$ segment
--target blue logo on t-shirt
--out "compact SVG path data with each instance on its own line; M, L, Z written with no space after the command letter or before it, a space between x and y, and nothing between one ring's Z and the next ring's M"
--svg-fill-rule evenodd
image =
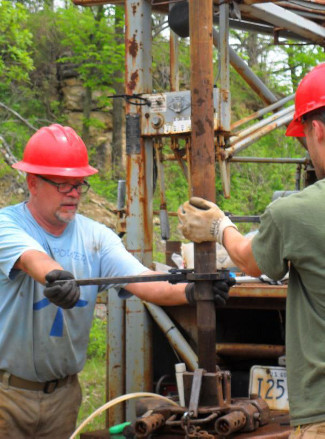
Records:
M63 312L62 310L59 306L53 322L51 330L49 335L51 336L62 337L63 335ZM50 305L51 302L47 298L43 298L43 299L33 304L33 309L37 311L42 309L49 305ZM88 301L79 299L75 306L76 307L85 307L88 303Z

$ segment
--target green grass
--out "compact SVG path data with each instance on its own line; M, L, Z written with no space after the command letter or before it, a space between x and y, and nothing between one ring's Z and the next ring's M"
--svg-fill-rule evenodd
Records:
M83 397L82 404L79 413L77 424L77 427L94 412L106 402L105 396L106 376L106 363L105 359L106 343L106 321L95 317L90 334L90 341L88 351L87 360L83 371L79 374L79 378L82 389ZM105 429L105 421L106 411L93 419L82 431L82 433Z

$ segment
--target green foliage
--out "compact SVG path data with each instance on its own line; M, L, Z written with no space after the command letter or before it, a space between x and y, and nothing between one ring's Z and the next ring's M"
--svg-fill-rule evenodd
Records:
M169 41L159 34L157 37L153 39L153 52L154 54L152 63L153 81L153 90L156 92L160 92L169 90L170 84L170 50ZM189 42L186 38L179 41L179 57L178 61L179 67L180 89L188 89L188 86L190 78L190 69Z
M222 200L221 205L228 210L236 209L233 213L246 215L250 214L260 214L271 201L273 192L277 190L295 190L295 179L296 165L274 164L267 164L237 163L231 165L231 185L232 191L230 200ZM256 157L302 157L304 154L303 149L295 142L290 139L285 137L283 128L264 137L246 150L242 155Z
M88 180L95 192L104 197L109 201L115 203L117 198L117 191L118 181L112 178L112 172L106 172L108 173L95 174L89 177Z
M85 87L89 87L93 90L105 89L113 93L112 85L115 72L123 69L124 63L124 44L115 45L114 24L114 17L110 14L105 14L103 9L98 9L96 16L91 8L76 9L73 5L70 8L59 11L58 16L58 23L63 34L62 45L66 48L67 54L59 59L60 62L71 62L76 65L76 69Z
M88 359L93 358L104 360L106 355L106 345L107 333L106 335L107 327L107 323L106 319L102 319L97 317L94 317L92 327L90 333L89 346L88 344L87 357Z
M106 368L106 363L105 359L106 355L106 339L107 323L106 319L101 319L96 316L93 320L90 336L87 354L87 360L84 368L79 375L79 378L82 389L83 399L81 407L78 416L77 426L78 425L97 409L105 403L105 390ZM87 429L96 430L105 428L105 412L103 415L95 417L93 421L88 425Z
M294 45L294 42L291 42L292 45L288 45L283 47L284 52L286 53L287 59L288 68L290 75L290 79L294 90L302 78L312 67L320 63L325 61L325 56L323 48L321 46L311 45L302 45L298 46Z
M2 86L10 86L12 82L16 83L23 82L28 82L29 78L28 74L33 68L33 62L30 53L32 43L31 34L29 30L25 28L27 16L27 11L23 5L19 4L13 4L9 1L0 1L0 20L1 24L0 43L0 75Z
M61 55L64 49L61 44L62 34L58 21L57 14L50 9L46 8L30 14L28 21L28 26L33 36L33 50L32 54L35 67L35 71L30 75L30 79L32 86L30 94L32 94L33 110L29 109L29 114L34 114L37 119L38 124L42 125L55 122L64 123L64 116L62 115L63 105L59 102L57 93L58 85L57 81L59 74L57 66L57 60Z
M82 390L83 399L78 416L77 425L78 426L96 410L106 402L105 395L105 384L106 374L105 361L101 358L96 356L87 360L83 370L79 375L79 378ZM105 428L105 411L100 415L95 417L85 428L82 433L89 431L93 431L100 430Z
M58 63L70 62L77 71L84 87L101 93L103 97L98 103L102 108L108 105L107 95L113 93L113 87L117 72L124 71L124 43L116 43L115 26L124 26L123 9L106 6L87 8L76 7L70 2L65 2L65 8L52 9L52 0L0 1L0 16L2 27L0 38L0 100L18 112L37 128L42 125L55 122L66 123L62 100L53 91L56 87ZM325 56L321 48L316 46L294 46L290 45L273 47L271 37L257 36L249 32L232 31L232 46L266 84L276 96L280 97L292 92L300 78L314 65L325 60ZM273 192L280 189L294 189L296 165L254 164L237 164L231 164L231 199L224 199L218 166L216 170L216 195L221 207L235 214L257 214L262 212L271 200ZM279 129L261 139L241 154L246 156L269 157L304 157L304 152L296 140L284 137L284 129ZM245 82L241 76L231 68L231 86L232 122L240 119L261 108L264 104ZM174 212L189 195L187 182L177 162L164 161L167 209ZM153 86L155 91L169 90L169 40L160 32L153 38ZM33 131L23 124L18 123L14 116L0 108L0 119L2 134L18 158L21 158L23 148ZM115 204L117 193L117 182L109 171L90 176L89 181L96 192ZM190 48L188 39L179 39L180 89L190 89ZM102 122L88 116L83 119L84 128L103 129ZM155 182L157 186L153 199L154 211L160 210L159 182ZM172 239L178 239L177 219L171 216ZM214 76L218 85L218 62L214 59ZM96 155L96 150L90 150L90 162ZM166 144L164 148L164 154L170 154L170 147ZM158 24L163 22L157 19Z

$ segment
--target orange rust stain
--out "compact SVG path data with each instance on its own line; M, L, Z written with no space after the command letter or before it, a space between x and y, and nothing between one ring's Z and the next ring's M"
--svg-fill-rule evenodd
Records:
M139 79L139 75L137 70L131 74L130 80L127 84L128 89L131 91L132 91L136 88L138 79Z
M135 58L137 55L139 48L139 46L136 40L136 35L134 34L132 39L130 40L128 40L128 49L131 56Z
M139 3L135 3L137 4L133 3L131 7L132 7L132 11L133 15L136 15L137 9L137 8L139 5Z
M130 196L133 188L129 187L130 183L131 182L127 182L128 196L128 202L127 204L129 208L131 202L134 201L134 197L138 196L139 205L139 209L138 215L142 218L143 222L142 225L143 229L143 248L136 250L131 250L131 252L138 253L148 252L152 253L152 223L148 217L147 208L148 210L147 203L148 205L147 195L148 191L146 178L145 174L146 164L146 158L143 146L141 148L141 153L136 155L132 155L132 159L129 157L127 161L127 167L128 175L132 175L133 168L138 169L138 176L137 187L136 192L133 192L133 198ZM141 227L141 224L138 225Z

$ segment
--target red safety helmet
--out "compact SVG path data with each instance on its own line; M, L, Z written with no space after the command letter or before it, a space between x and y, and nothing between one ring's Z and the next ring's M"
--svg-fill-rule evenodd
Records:
M295 96L295 111L292 122L288 126L286 132L286 136L301 137L305 137L305 135L301 118L304 115L312 111L325 106L325 63L322 63L311 70L302 80L298 86Z
M83 141L72 128L62 126L58 124L54 124L47 127L43 127L36 132L30 139L25 148L23 156L23 160L12 165L12 167L28 173L74 177L85 177L97 173L98 170L89 165L87 149Z

